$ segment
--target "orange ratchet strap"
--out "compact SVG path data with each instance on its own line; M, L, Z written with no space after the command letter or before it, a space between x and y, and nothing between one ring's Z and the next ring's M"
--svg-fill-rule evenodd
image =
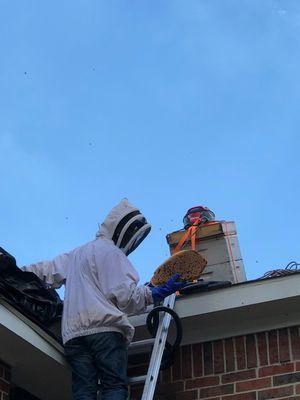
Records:
M186 241L190 238L191 240L191 246L193 250L196 250L196 244L195 246L196 240L196 233L198 225L198 221L191 226L190 226L184 234L180 239L174 250L173 249L172 254L178 253Z

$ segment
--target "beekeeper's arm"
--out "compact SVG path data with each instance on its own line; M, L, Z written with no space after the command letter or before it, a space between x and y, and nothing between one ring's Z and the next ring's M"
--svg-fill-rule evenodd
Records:
M65 283L67 266L69 257L67 253L66 254L62 254L56 257L50 261L47 260L28 265L21 268L23 271L35 273L43 282L47 284L56 289L60 287Z
M137 314L145 311L147 306L153 303L151 292L147 286L143 285L137 286L139 279L138 273L124 254L118 248L108 253L104 261L105 263L105 268L101 268L100 284L103 292L107 299L111 301L123 312L127 314Z

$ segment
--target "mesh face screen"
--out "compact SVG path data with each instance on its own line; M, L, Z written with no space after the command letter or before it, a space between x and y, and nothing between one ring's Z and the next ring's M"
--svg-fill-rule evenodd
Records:
M138 235L137 236L135 240L131 245L129 249L128 248L126 252L126 256L127 256L137 248L143 240L144 240L151 230L151 229L150 225L148 228L143 231Z
M117 243L119 237L122 230L128 221L133 217L137 215L141 214L140 211L136 210L128 214L124 217L121 220L118 224L114 232L112 239L115 244Z
M146 219L143 217L142 219L138 220L136 220L130 224L125 233L120 245L120 248L124 248L130 240L131 240L135 233L147 223Z

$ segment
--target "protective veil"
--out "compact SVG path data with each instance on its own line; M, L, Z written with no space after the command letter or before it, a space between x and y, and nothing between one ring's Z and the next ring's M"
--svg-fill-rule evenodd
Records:
M24 270L33 272L53 287L58 287L66 283L62 323L62 335L64 344L72 338L101 332L114 331L120 332L127 338L128 342L133 338L134 330L128 320L127 314L137 314L143 312L147 306L153 302L151 291L146 285L137 286L139 279L138 274L126 256L137 247L150 231L150 226L140 212L127 201L123 200L120 204L113 208L101 226L94 240L67 253L61 255L50 261L43 261L23 267Z

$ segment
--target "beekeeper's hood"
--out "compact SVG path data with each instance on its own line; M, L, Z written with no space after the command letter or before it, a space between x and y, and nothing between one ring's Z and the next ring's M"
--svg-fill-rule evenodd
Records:
M151 225L147 223L147 221L138 209L130 204L127 199L123 199L120 203L111 210L100 227L96 235L97 238L105 238L110 240L124 252L126 256L133 252L145 238L151 230Z

